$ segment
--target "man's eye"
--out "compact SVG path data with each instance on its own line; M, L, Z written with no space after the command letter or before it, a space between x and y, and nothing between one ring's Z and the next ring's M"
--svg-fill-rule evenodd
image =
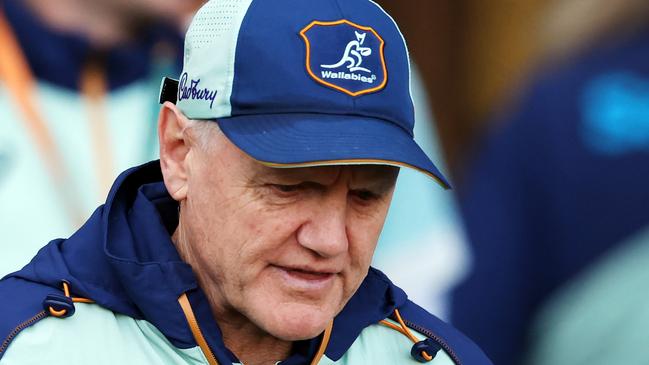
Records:
M374 200L379 198L379 195L368 190L356 190L358 191L353 191L353 195L360 200L366 202Z
M292 185L273 184L269 185L274 189L282 193L290 193L295 192L299 190L301 186L300 184Z

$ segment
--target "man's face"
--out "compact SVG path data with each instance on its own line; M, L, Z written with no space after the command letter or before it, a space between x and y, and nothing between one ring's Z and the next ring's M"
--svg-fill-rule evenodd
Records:
M188 154L187 197L181 204L181 226L175 238L186 241L187 251L204 290L219 303L214 310L229 319L245 318L264 331L280 339L291 341L316 337L343 307L357 289L367 273L376 244L386 216L398 172L397 168L385 166L340 166L282 169L266 167L253 160L228 141L221 133L215 132L212 148L192 148Z

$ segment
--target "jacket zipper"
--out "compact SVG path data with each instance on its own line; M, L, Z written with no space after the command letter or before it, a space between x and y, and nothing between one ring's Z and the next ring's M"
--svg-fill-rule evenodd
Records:
M3 342L0 348L0 355L7 349L9 345L16 336L24 329L30 326L34 323L42 319L47 316L44 310L39 312L39 313L27 320L21 323L15 328L10 333Z
M442 346L442 347L452 359L456 365L461 365L461 362L456 354L444 340L435 334L431 331L416 324L408 320L404 319L404 323L409 327L421 333L434 340Z

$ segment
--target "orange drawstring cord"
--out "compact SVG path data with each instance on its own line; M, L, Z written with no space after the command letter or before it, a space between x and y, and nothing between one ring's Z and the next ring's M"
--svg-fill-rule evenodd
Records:
M49 309L49 313L53 316L58 317L62 317L67 313L67 309L62 309L58 311L54 309L50 306Z
M398 322L400 326L398 326L386 320L381 320L380 323L381 324L397 331L403 334L407 337L414 343L418 343L419 341L410 331L408 327L405 324L402 318L398 309L395 309L394 312ZM427 361L431 361L434 357L430 355L425 351L422 351L421 356Z
M178 299L178 301L189 325L191 331L197 344L201 349L207 360L209 365L219 365L217 360L205 338L195 316L189 299L186 293L183 293ZM310 364L313 365L318 364L323 356L329 343L333 327L333 321L331 321L325 329L323 333L323 338L316 354Z
M71 297L69 288L69 284L64 280L62 283L64 295L72 300L72 302L89 303L93 303L95 302L87 298L75 297ZM64 317L67 313L67 309L56 310L52 306L48 306L48 310L51 315L55 317Z

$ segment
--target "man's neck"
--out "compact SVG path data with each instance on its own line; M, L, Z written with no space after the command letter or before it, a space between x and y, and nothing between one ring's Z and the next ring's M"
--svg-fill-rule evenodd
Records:
M290 354L292 346L292 342L278 339L263 331L244 317L230 314L226 314L227 318L221 313L215 313L220 330L221 328L224 343L228 349L234 353L244 365L273 365L278 361L286 359Z
M114 7L103 1L73 0L58 0L54 3L50 0L24 0L27 5L39 18L45 24L52 28L65 33L80 34L86 37L93 46L100 48L110 48L129 40L132 35L131 19Z
M199 270L195 271L200 286L203 290L209 302L214 316L222 333L222 339L227 348L245 365L273 365L278 361L285 359L290 355L293 342L279 339L264 331L239 312L224 305L223 297L213 285L209 285L210 279L207 275ZM183 261L194 267L195 259L182 234L182 224L180 224L172 236L172 240Z

